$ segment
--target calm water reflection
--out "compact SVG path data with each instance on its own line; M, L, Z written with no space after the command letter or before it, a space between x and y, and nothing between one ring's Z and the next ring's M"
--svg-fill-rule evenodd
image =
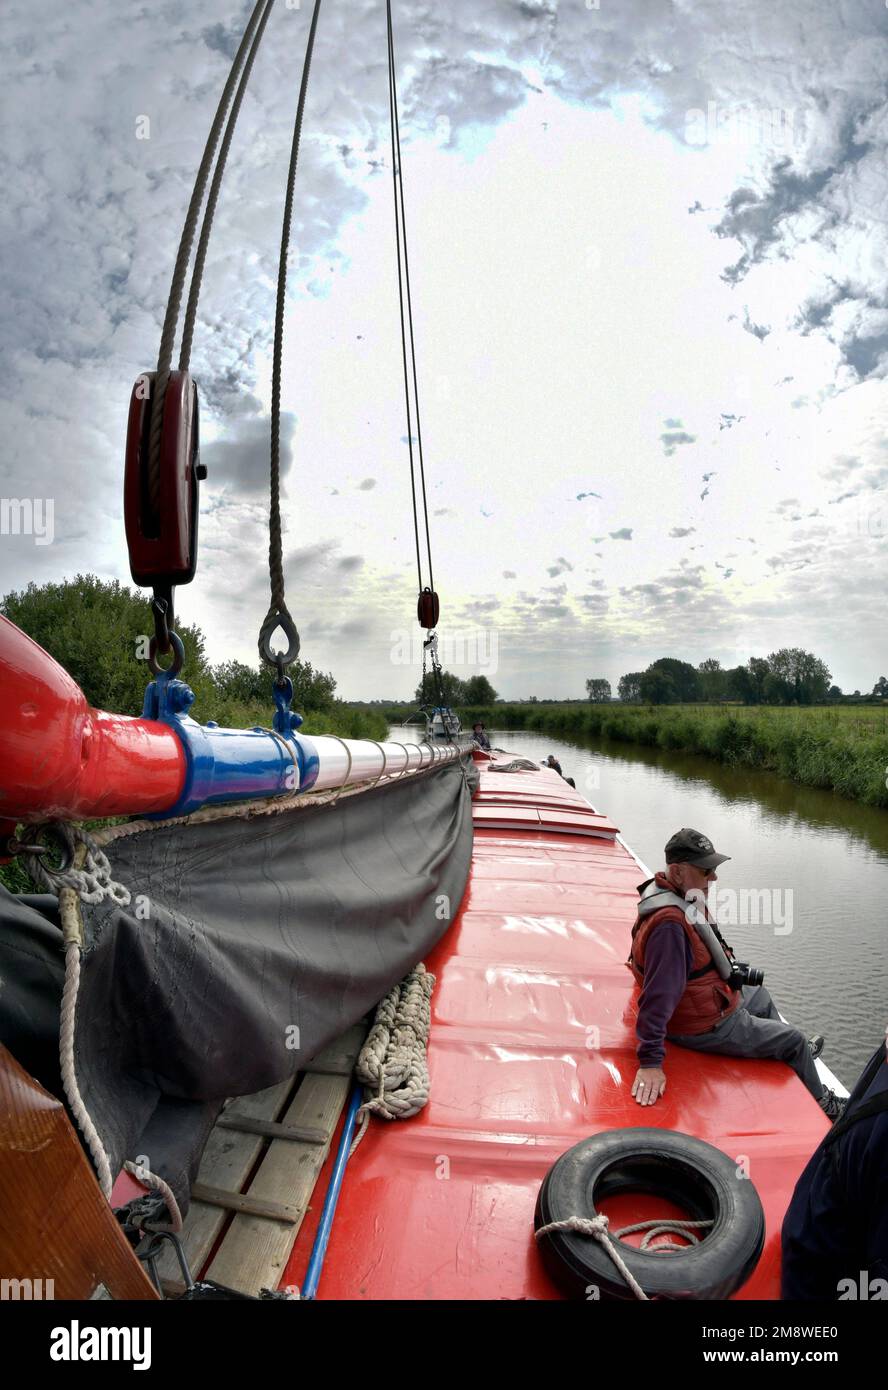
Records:
M740 957L765 969L766 983L784 1014L810 1033L823 1032L827 1039L823 1060L850 1086L888 1025L888 932L888 811L865 807L825 792L795 786L771 774L726 768L702 758L591 741L580 744L534 733L490 731L491 743L540 762L552 752L588 800L615 820L628 843L652 869L662 866L662 846L676 829L689 825L707 834L720 852L733 856L719 871L719 888L768 890L781 912L792 898L791 931L778 933L773 925L729 925L724 932ZM415 729L398 728L393 738L420 738Z

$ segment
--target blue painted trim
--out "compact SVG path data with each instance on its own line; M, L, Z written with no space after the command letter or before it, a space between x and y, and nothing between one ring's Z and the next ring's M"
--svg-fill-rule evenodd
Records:
M301 1293L301 1300L315 1299L324 1259L353 1138L357 1112L362 1102L362 1086L356 1083L351 1093L335 1162L325 1198L320 1221L311 1252Z

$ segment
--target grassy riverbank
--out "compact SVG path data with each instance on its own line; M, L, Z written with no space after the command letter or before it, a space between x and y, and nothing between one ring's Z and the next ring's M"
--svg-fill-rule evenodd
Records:
M488 708L459 710L465 727L480 718L489 727L527 730L580 738L588 736L668 750L676 750L709 756L724 764L769 770L804 785L827 789L868 805L888 807L888 709L882 706L820 707L790 709L767 707L597 705L579 702L572 704L498 704Z

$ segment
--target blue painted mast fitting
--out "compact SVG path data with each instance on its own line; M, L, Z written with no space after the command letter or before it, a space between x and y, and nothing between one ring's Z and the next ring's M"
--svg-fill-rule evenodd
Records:
M186 775L182 793L175 805L149 818L162 819L188 814L203 806L251 798L305 792L313 786L319 773L319 757L312 739L296 733L303 718L289 709L293 688L289 678L274 688L275 711L272 731L256 726L251 731L222 728L212 720L203 726L187 714L195 698L193 690L170 671L160 670L146 690L142 716L168 725L180 739L186 758Z

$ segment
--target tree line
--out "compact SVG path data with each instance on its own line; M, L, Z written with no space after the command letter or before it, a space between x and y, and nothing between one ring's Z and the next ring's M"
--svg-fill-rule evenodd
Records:
M861 697L860 690L847 697L838 686L831 683L831 673L825 662L815 655L800 648L782 648L765 657L751 657L745 665L724 669L718 660L710 658L696 666L675 658L659 658L644 670L625 674L618 682L618 697L621 702L651 704L740 702L747 705L807 705L847 699L888 698L888 678L882 677L876 682L870 697ZM612 700L611 683L599 677L586 680L587 695L591 702L602 703Z

